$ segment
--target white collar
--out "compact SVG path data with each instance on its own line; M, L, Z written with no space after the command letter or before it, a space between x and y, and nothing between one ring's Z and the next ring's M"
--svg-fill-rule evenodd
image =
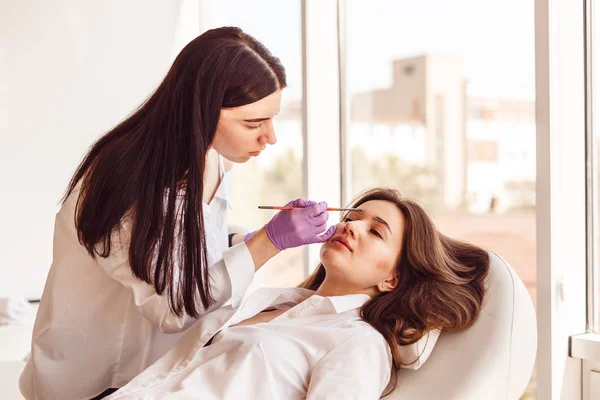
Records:
M251 296L259 296L254 298L266 297L267 301L272 304L277 304L288 303L299 304L305 301L321 304L325 302L330 304L334 312L338 314L354 309L358 309L371 299L370 295L362 294L352 294L337 296L324 296L316 295L314 290L299 288L273 288L263 287L256 290ZM271 300L267 300L270 296Z
M285 299L299 303L310 298L314 298L315 302L319 299L327 299L333 307L336 313L341 313L350 310L360 308L372 298L368 295L364 294L352 294L337 296L324 296L316 295L315 291L302 288L287 288L283 289L276 289Z
M356 309L361 307L371 299L370 295L362 294L348 294L350 295L334 296L327 297L330 301L338 314L352 309Z

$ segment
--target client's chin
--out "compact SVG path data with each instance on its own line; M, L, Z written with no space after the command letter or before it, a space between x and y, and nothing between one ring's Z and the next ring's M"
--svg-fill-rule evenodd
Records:
M333 241L329 239L321 248L320 253L320 257L322 264L326 266L331 265L335 265L336 260L341 260L347 250Z
M249 156L239 156L232 160L229 160L235 163L242 164L240 163L245 163L251 159L253 157Z

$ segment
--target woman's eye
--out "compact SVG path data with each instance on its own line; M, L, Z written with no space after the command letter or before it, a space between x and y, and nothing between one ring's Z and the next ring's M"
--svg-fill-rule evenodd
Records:
M371 233L380 238L383 239L382 235L376 230L375 229L371 229Z
M260 124L254 125L248 125L248 128L251 129L258 129L262 124L261 122Z
M353 220L347 217L345 218L344 218L343 222L350 222Z

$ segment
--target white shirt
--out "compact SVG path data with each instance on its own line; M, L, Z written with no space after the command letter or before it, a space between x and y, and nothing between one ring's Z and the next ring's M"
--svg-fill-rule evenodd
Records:
M374 328L360 319L359 309L370 298L363 294L332 297L322 297L309 290L296 288L284 289L261 288L249 296L240 308L226 306L205 315L192 326L183 337L165 356L107 399L131 399L196 398L206 400L229 399L378 399L390 379L392 356L386 341ZM272 306L290 309L268 322L230 327ZM214 336L212 344L204 346Z
M91 258L84 247L78 242L74 221L74 210L79 190L71 194L57 215L55 222L53 260L47 279L33 331L31 354L20 380L21 393L28 399L89 399L111 387L121 387L166 353L195 320L186 315L178 317L170 311L167 296L158 296L152 286L135 278L128 263L129 228L123 224L121 234L114 233L112 254L107 258ZM254 264L245 243L228 249L226 212L231 194L228 175L221 166L221 182L211 203L203 206L208 260L211 277L212 294L217 302L212 309L229 302L234 305L239 304L254 275Z

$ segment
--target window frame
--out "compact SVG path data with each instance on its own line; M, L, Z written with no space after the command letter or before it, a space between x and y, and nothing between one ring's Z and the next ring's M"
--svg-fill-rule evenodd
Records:
M587 221L588 272L587 293L587 327L586 332L600 334L600 318L598 314L600 310L600 295L599 291L600 269L600 248L598 242L600 238L600 222L599 218L600 210L598 191L600 182L597 175L600 167L595 151L598 147L596 131L596 120L594 116L595 97L594 72L597 58L594 49L594 44L596 32L595 21L600 17L600 13L596 10L591 0L585 0L585 53L586 105L586 207L588 216Z
M302 0L301 4L303 97L303 130L304 156L303 160L304 194L309 199L328 202L332 207L343 206L342 191L341 125L339 51L338 8L339 1ZM320 244L305 246L306 274L310 275L319 263ZM331 213L329 224L336 223L337 214ZM324 158L328 160L326 169L322 168Z
M577 335L586 331L587 319L587 270L586 175L586 105L584 1L576 2L569 0L536 0L535 4L537 171L536 195L537 219L537 317L538 321L537 396L543 399L582 398L582 360L573 356L569 346Z

